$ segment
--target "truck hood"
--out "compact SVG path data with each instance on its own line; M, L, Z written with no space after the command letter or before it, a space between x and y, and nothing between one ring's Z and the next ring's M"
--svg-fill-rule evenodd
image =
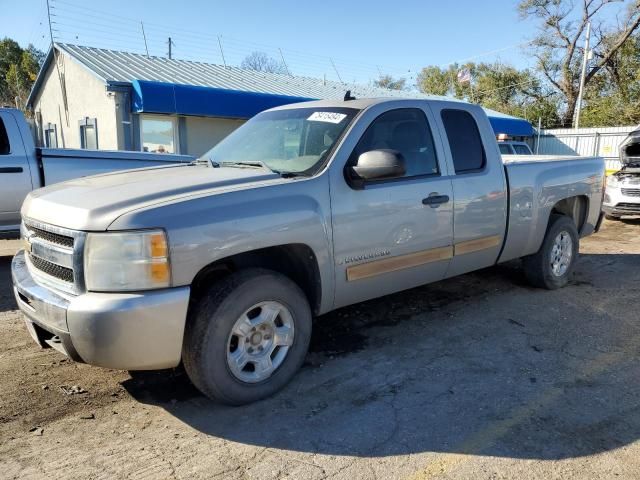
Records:
M232 190L249 188L266 183L276 182L281 179L279 175L260 168L239 168L231 167L215 168L201 164L189 164L124 171L89 177L80 178L52 185L32 192L27 196L21 211L23 217L45 223L76 230L98 231L106 230L111 223L124 213L158 203L175 201L195 195L206 194L214 195Z

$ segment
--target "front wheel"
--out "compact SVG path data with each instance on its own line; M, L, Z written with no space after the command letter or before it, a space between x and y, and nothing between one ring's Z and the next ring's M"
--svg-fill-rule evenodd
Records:
M579 237L574 221L569 217L555 214L551 217L542 245L537 253L523 258L524 271L528 280L532 285L540 288L555 289L565 286L568 282L575 266L579 251Z
M212 286L210 290L195 306L186 328L183 349L183 358L185 370L196 387L210 398L232 405L246 404L271 395L286 385L303 363L310 341L312 318L310 308L305 295L295 283L285 276L273 271L258 269L249 269L234 273Z

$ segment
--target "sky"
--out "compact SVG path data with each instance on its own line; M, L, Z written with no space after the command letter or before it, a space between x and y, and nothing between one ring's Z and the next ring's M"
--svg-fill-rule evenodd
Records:
M149 55L167 55L167 37L172 36L174 58L237 65L252 51L264 51L279 61L283 58L291 73L366 84L383 72L406 78L411 85L422 67L429 65L445 66L453 62L498 60L523 68L534 64L522 44L536 35L536 27L532 22L518 19L515 0L459 0L447 1L425 0L397 0L392 2L323 0L319 1L196 0L168 1L112 0L97 2L73 0L50 0L55 41L144 53L145 45L140 23L143 21ZM0 37L9 36L24 46L31 42L45 51L50 43L45 0L0 0Z

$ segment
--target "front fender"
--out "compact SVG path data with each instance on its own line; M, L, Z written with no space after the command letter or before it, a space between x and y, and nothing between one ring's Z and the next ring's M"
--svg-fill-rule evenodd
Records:
M187 199L145 208L123 215L110 226L109 230L118 230L161 227L165 229L168 235L172 268L172 286L190 285L198 272L211 263L231 256L273 246L296 243L306 245L312 249L316 257L322 284L321 312L327 310L333 302L333 272L329 192L327 175L309 179L287 180L273 184Z

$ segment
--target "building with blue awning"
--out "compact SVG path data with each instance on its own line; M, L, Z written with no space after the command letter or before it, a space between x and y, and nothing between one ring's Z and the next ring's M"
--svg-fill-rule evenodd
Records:
M212 64L136 54L67 44L56 44L49 52L26 104L34 113L37 133L41 143L55 142L57 147L139 150L200 155L242 123L263 110L281 105L316 99L342 98L347 89L356 97L396 97L435 98L416 92L389 90L367 85L348 84L322 79L261 72ZM502 134L525 139L534 133L530 122L486 109L496 135Z

